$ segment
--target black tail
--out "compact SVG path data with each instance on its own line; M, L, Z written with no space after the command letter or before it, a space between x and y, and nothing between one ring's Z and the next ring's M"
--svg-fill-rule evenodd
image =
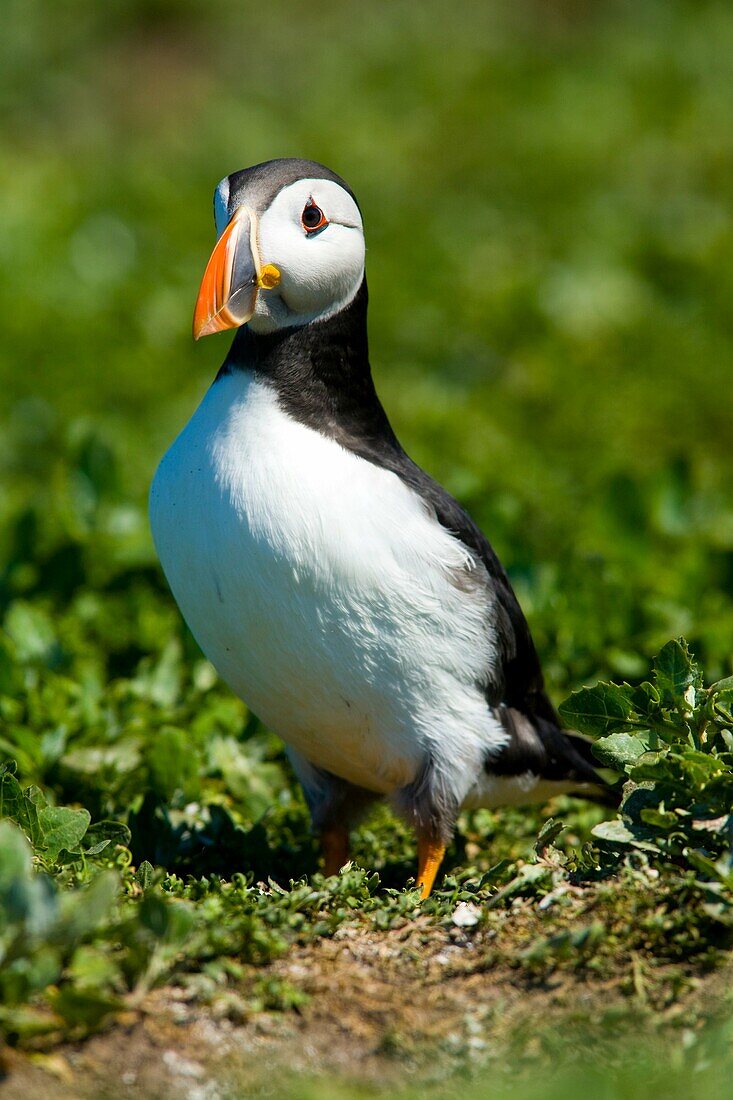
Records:
M509 736L506 745L486 762L487 771L502 776L519 775L529 772L546 780L577 785L577 796L615 808L620 803L620 792L605 781L596 769L590 742L580 735L563 731L548 717L527 714L513 707L502 705L492 711Z

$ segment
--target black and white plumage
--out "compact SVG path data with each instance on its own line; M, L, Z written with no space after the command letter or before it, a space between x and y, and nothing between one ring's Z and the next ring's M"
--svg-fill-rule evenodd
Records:
M533 640L506 574L483 534L454 499L405 455L373 387L368 355L364 240L359 207L344 181L319 164L280 159L238 173L221 182L214 198L219 241L202 284L195 323L198 335L240 325L225 363L196 412L160 463L151 491L151 521L156 547L176 600L195 637L224 680L285 742L312 811L314 824L328 836L342 830L326 868L333 871L345 854L344 829L371 799L384 797L413 824L422 842L419 877L427 894L461 808L525 802L563 791L592 793L601 787L586 741L562 731L546 693Z

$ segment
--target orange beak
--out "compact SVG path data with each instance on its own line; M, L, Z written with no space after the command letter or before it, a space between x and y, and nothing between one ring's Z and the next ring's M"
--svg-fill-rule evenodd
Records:
M271 289L280 283L280 271L272 264L261 266L258 247L256 214L244 205L237 209L219 238L206 267L197 298L193 322L193 334L195 341L203 336L241 326L251 318L254 312L259 289Z

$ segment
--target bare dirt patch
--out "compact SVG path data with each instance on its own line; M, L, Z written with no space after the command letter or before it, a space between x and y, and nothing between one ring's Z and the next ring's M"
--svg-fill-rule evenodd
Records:
M394 1088L418 1076L422 1085L441 1080L457 1068L470 1069L512 1056L525 1059L540 1055L548 1037L613 1017L617 1027L649 1026L649 1042L657 1042L661 1026L686 1020L694 1027L701 1005L709 1013L725 988L728 975L720 970L706 978L689 971L682 977L686 991L667 1008L650 1012L648 990L633 966L608 976L560 967L542 976L500 960L501 940L520 940L540 918L533 912L517 912L508 917L506 931L486 930L474 937L457 927L438 927L421 917L403 928L382 933L345 926L332 938L294 949L267 969L268 977L303 989L309 1000L288 1012L261 1011L241 1019L225 998L208 1005L192 1002L186 987L166 987L150 994L139 1009L81 1045L63 1044L51 1054L6 1052L6 1078L0 1089L3 1100L89 1100L106 1097L212 1100L229 1095L255 1096L280 1095L288 1081L322 1077ZM574 1056L582 1060L584 1047L580 1041Z

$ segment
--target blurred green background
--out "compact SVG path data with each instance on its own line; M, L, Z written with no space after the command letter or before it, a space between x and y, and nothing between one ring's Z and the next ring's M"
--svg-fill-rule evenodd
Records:
M705 0L525 0L460 4L331 2L244 4L211 0L120 0L116 2L5 0L0 51L3 168L0 213L0 476L6 563L20 552L10 519L31 504L40 542L25 554L41 562L69 541L82 545L87 580L93 555L99 584L120 564L153 564L143 507L157 459L188 416L225 355L228 335L192 345L189 316L212 241L211 192L222 175L271 156L300 155L321 160L348 178L363 205L368 241L372 358L380 392L406 448L474 512L506 562L530 616L555 694L596 674L638 675L646 665L639 656L684 631L715 676L730 671L733 642L733 534L731 388L733 117L733 8ZM25 569L9 579L9 595L51 585Z

